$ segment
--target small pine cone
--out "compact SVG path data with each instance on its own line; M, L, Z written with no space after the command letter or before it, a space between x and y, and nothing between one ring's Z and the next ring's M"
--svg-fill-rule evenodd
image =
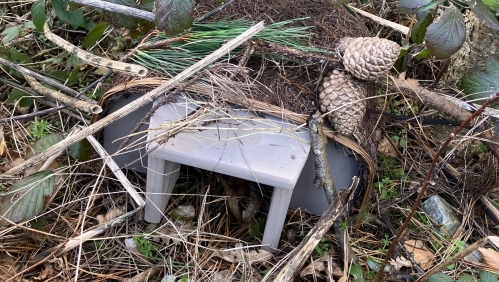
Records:
M365 99L367 90L363 82L357 81L345 72L334 70L325 76L319 89L320 93L319 98L320 111L324 113L331 112L327 117L334 127L340 134L348 136L355 135L365 113L366 107L366 103Z
M339 42L342 50L344 48L343 61L346 70L359 79L366 80L375 80L379 77L388 73L393 66L400 53L400 46L396 43L390 40L373 37L361 37L353 39L349 38ZM348 44L346 48L342 46Z

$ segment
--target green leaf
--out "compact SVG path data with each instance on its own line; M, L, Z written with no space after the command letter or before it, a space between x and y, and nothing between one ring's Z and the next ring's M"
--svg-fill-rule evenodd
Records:
M30 29L36 29L36 27L33 23L33 21L29 21L24 23L21 25L25 28Z
M68 11L67 8L67 1L61 0L52 0L52 5L56 14L59 19L70 25L75 29L78 27L85 27L85 23L83 17L83 13L81 10L75 11Z
M455 6L449 8L445 11L437 22L433 23L428 27L426 35L426 45L429 50L431 55L438 59L446 59L459 50L465 41L466 29L463 16Z
M439 272L433 275L428 278L427 282L453 282L453 279L451 278L447 275L441 272Z
M350 276L351 274L354 278L354 280L360 281L364 281L364 274L361 267L357 265L352 265L350 268Z
M491 59L487 66L487 72L477 72L464 79L459 87L464 93L472 95L472 98L477 99L484 98L488 98L490 95L499 91L499 60Z
M498 280L495 275L487 271L481 271L479 274L481 282L497 282Z
M61 134L57 133L53 133L42 137L36 141L28 152L27 156L30 157L44 151L45 150L53 145L54 145L63 140L64 138Z
M482 0L483 4L484 4L489 7L492 11L497 12L499 11L499 0ZM478 2L480 0L476 1Z
M10 57L13 62L20 64L31 63L32 61L31 57L23 53L14 51L10 51Z
M54 172L49 170L38 172L20 180L15 183L10 190L10 192L3 198L0 210L0 215L14 222L19 222L33 217L41 213L47 201L52 195L55 184Z
M32 62L31 57L28 56L22 53L8 49L0 47L0 57L10 61L19 64L30 63ZM24 79L24 77L21 73L10 68L6 66L2 66L3 69L11 75L15 76L19 78Z
M459 279L457 282L470 282L473 278L474 277L469 274L463 274Z
M370 269L376 272L378 272L380 268L380 266L377 261L376 261L372 258L371 257L367 257L367 258L366 262Z
M430 57L430 53L428 49L423 49L422 51L415 55L413 57L417 59L426 59Z
M81 44L82 47L87 48L92 46L101 39L107 26L108 26L108 23L104 22L102 23L96 24L89 32L84 39Z
M3 35L2 42L3 43L5 44L11 41L17 37L18 36L21 29L21 26L17 25L13 26L12 26L5 28L5 29L1 34Z
M404 13L413 14L429 11L444 2L446 0L400 0L399 3L398 8L400 13Z
M77 68L85 64L82 60L75 56L71 55L66 62L66 66L64 67L68 70L70 70L74 67ZM69 75L68 78L68 80L71 80L71 75Z
M32 20L34 24L39 31L43 31L43 27L46 20L45 0L39 0L32 4L31 10L32 16Z
M480 0L473 0L475 1L470 1L470 10L474 13L476 17L483 21L488 27L495 30L499 30L499 23L497 20L496 15L484 4L485 3ZM493 11L497 11L498 8L499 10L499 0L493 0L497 2L497 8Z
M156 12L155 14L156 28L168 35L173 35L178 34L191 27L193 23L194 18L193 17L194 8L195 4L194 0L155 0L155 8Z
M419 19L416 23L412 28L411 33L411 38L414 43L420 44L424 42L424 40L428 26L433 22L433 14L431 13L427 13L424 18Z
M9 94L9 96L7 100L8 103L15 103L17 100L20 107L29 107L33 106L34 102L33 98L27 93L21 90L14 88L13 88Z
M92 153L92 147L88 140L87 139L83 139L83 140L70 146L68 149L70 155L77 159L81 161L85 161L89 160Z

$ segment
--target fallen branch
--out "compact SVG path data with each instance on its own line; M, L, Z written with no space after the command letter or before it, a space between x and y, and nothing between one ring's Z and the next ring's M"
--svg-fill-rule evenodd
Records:
M71 2L104 10L129 16L135 17L153 22L155 21L155 17L154 13L142 10L135 8L117 4L111 2L99 0L67 0Z
M52 108L44 110L35 112L28 114L15 116L8 118L0 119L0 123L9 123L16 120L20 120L27 119L33 117L46 115L59 110L80 121L87 125L91 122L81 113L75 113L67 108L66 106L60 106L56 104L51 101L49 101L43 97L39 97L39 96L35 91L30 88L22 86L12 81L6 79L0 78L0 82L4 83L31 95L37 100Z
M325 192L328 204L331 204L337 196L337 191L330 169L326 151L327 143L327 139L324 133L322 125L323 121L322 114L318 111L310 117L308 121L311 140L311 151L314 155L314 159L316 175L314 182L314 186L317 188L322 188ZM344 218L345 217L341 216L334 222L333 226L338 242L339 249L344 256L344 265L357 264L358 259L355 255L346 234L340 225Z
M155 100L168 91L175 87L179 86L181 82L189 78L200 70L216 61L220 58L240 45L259 32L265 27L263 21L249 28L249 29L237 37L231 40L214 52L185 70L167 82L117 111L96 122L90 126L85 128L80 132L54 145L42 152L34 156L4 173L4 175L13 175L37 163L46 159L55 153L66 148L90 135L99 131L108 125L122 118Z
M41 75L28 69L11 62L2 58L0 58L0 64L7 66L21 73L26 76L27 75L36 78L36 79L54 87L74 97L76 97L80 94L78 92L66 86L62 85L56 81L54 80ZM82 100L90 101L90 99L85 96L81 96L83 97L78 97Z
M358 184L358 178L354 178L349 188L341 191L320 218L316 224L307 235L299 246L294 249L287 257L291 258L273 280L274 282L295 281L296 276L317 245L328 231L336 220L346 209L346 205L351 191L355 189ZM273 273L272 268L264 278L263 281L267 280L270 273ZM274 268L280 267L277 264Z
M311 139L311 150L314 155L314 161L316 173L316 177L314 181L314 186L317 188L323 188L325 192L328 203L331 204L334 200L337 194L336 186L335 186L333 178L331 174L326 152L327 140L326 136L324 134L322 126L323 121L322 116L320 112L316 112L315 114L311 116L308 122L309 126L309 131Z
M136 64L132 64L116 61L110 60L106 58L100 57L87 52L68 42L60 37L51 32L46 21L43 28L44 34L48 39L61 48L65 49L66 51L82 60L83 61L93 66L109 69L114 71L118 71L123 73L140 77L144 77L148 72L146 68Z
M98 105L96 101L83 101L76 98L70 97L58 92L51 89L45 87L41 84L34 78L24 74L26 80L33 90L42 95L47 96L53 99L61 102L61 103L74 109L80 110L87 113L96 114L102 112L102 108Z
M410 28L382 18L369 13L349 5L346 5L346 7L363 16L372 20L377 23L391 28L402 33L402 34L406 35L410 32Z

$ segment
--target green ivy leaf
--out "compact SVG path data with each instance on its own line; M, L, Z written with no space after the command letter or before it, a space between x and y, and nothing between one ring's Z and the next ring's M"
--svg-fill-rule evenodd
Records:
M68 148L69 154L75 158L81 161L85 161L89 160L92 153L92 147L88 140L87 139L83 139L83 140L72 145Z
M104 22L103 23L99 23L97 24L91 29L83 40L81 44L82 47L87 48L93 46L98 41L101 39L107 26L108 26L108 23Z
M475 1L470 1L470 10L474 13L476 17L483 21L488 27L494 30L499 30L499 23L497 20L496 15L484 4L485 3L480 0L473 0ZM499 1L496 0L498 4L497 8L499 8Z
M414 43L420 44L424 42L424 40L428 26L433 22L433 14L431 13L427 13L424 18L419 19L414 25L412 28L411 33L411 38Z
M495 275L487 271L481 271L479 274L481 282L498 282L498 280Z
M465 41L466 29L463 16L457 8L453 6L444 11L439 20L428 27L426 35L426 45L429 50L431 55L438 59L446 59L459 50Z
M420 13L432 10L434 8L444 2L446 0L400 0L399 3L398 8L400 13L404 13L413 14Z
M0 213L5 218L15 222L19 222L33 217L41 213L47 201L52 195L55 184L55 179L53 171L48 170L44 171L38 172L20 180L15 183L10 190L10 192L3 198Z
M427 282L453 282L453 279L451 278L447 275L441 272L439 272L433 275L428 278Z
M42 152L53 145L54 145L63 140L64 138L61 134L57 133L53 133L42 137L36 141L28 152L27 156L30 157L37 154Z
M163 32L168 35L173 35L178 34L191 27L193 23L194 18L193 17L194 8L195 4L194 0L155 0L155 11L156 27Z
M46 20L45 0L39 0L32 4L31 10L32 16L32 20L34 24L39 31L43 31L43 27Z
M19 33L21 29L21 26L17 25L13 26L12 26L5 28L5 30L0 34L3 35L2 42L4 44L5 44L11 41L17 37L18 37Z
M487 64L487 73L481 72L477 72L464 79L459 87L464 93L472 95L472 98L477 99L484 98L488 98L490 95L499 91L499 60L493 59Z
M29 96L31 95L21 90L14 88L13 88L9 94L9 96L7 100L8 103L15 103L17 100L20 107L29 107L33 106L34 102L32 97Z
M67 9L67 5L68 7L67 1L61 0L52 0L52 5L56 14L59 19L70 25L75 29L78 27L85 27L85 23L83 17L83 13L81 10L73 11L68 11Z

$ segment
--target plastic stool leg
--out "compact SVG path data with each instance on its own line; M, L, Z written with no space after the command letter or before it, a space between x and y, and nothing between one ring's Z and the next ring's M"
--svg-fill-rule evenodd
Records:
M159 223L163 217L163 213L165 209L172 191L179 176L179 172L180 164L165 160L149 155L148 158L148 168L146 188L146 199L144 220L153 223Z
M274 187L272 194L271 203L270 207L263 237L262 244L268 245L270 246L262 248L268 251L273 252L277 249L282 231L284 224L287 212L293 191L293 189L286 189Z

